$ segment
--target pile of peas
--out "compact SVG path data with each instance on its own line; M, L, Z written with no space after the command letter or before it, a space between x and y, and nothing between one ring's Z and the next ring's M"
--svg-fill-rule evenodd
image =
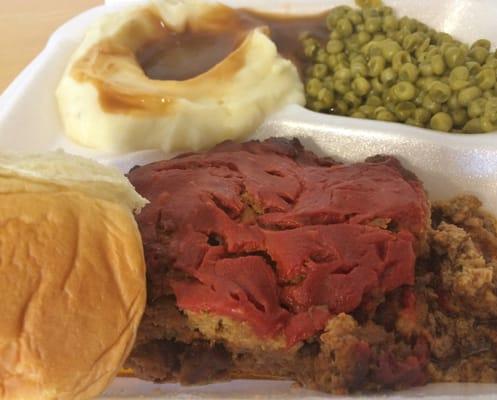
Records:
M305 84L308 108L316 111L360 118L402 122L412 125L447 132L481 133L497 130L497 87L496 82L497 52L490 52L491 43L484 39L478 40L470 46L453 39L449 34L435 31L419 21L407 17L397 18L390 7L383 6L372 8L354 9L347 6L340 6L331 10L326 20L330 35L327 43L320 43L316 38L304 33L301 38L305 55L310 64L306 71Z

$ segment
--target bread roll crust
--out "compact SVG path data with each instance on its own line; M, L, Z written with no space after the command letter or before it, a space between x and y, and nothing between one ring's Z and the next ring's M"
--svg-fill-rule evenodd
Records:
M141 239L132 213L123 205L72 191L39 192L0 193L0 399L85 399L98 395L118 372L133 345L146 300L145 269Z

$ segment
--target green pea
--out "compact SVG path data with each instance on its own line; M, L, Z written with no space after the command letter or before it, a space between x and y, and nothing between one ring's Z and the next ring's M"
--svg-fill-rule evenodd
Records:
M465 107L467 106L473 101L477 98L481 96L481 89L475 86L470 86L460 91L458 96L458 100L460 104L460 105Z
M362 62L355 62L355 61L351 63L350 69L353 77L366 76L368 73L368 69L366 65Z
M417 25L416 21L411 19L407 17L403 17L399 20L400 28L405 30L411 33L416 31L417 27Z
M430 44L430 38L425 38L423 42L418 46L417 47L415 51L415 55L419 62L420 60L421 62L421 58L425 61L428 59L426 51L429 48Z
M345 42L345 47L349 54L353 53L360 50L361 46L361 45L358 40L358 35L354 32Z
M395 115L396 102L394 101L388 92L384 92L383 95L384 95L383 102L384 100L384 104L388 111L389 111Z
M365 63L359 62L354 62L350 65L350 69L354 77L361 76L367 76L368 72L368 68Z
M485 108L483 116L486 119L492 122L492 123L496 123L497 121L497 97L493 97L488 99L485 105Z
M306 57L311 58L312 58L319 48L319 44L317 40L313 38L305 38L302 42L302 44L304 48L304 53Z
M387 6L383 6L382 8L382 12L384 16L390 16L394 14L394 11L392 7Z
M481 70L481 65L475 61L469 61L465 64L468 70L470 75L477 75Z
M367 115L359 111L355 111L351 114L350 115L351 117L356 118L364 119L367 118Z
M374 93L375 94L380 94L384 91L384 87L383 85L378 78L374 77L376 78L371 79L370 83L371 83L372 90Z
M349 83L345 81L341 80L335 80L334 83L334 88L335 92L339 93L339 94L343 95L349 91L350 89Z
M487 68L497 69L497 60L495 57L491 56L488 56L486 60L484 65L483 66L484 68L489 67Z
M445 62L449 68L453 68L457 66L463 65L465 61L465 57L463 53L459 47L455 46L451 46L447 48L448 49L444 52L444 56Z
M382 100L379 96L372 94L371 94L367 97L366 104L369 106L378 107L382 105Z
M464 125L463 130L464 133L480 133L484 130L482 130L480 118L476 118L470 120Z
M413 118L408 118L405 122L405 124L421 128L425 126L424 125L418 121L417 121Z
M395 40L396 35L396 31L388 31L390 32L386 32L385 34L388 39Z
M340 115L347 115L349 110L349 107L345 101L340 99L341 100L337 100L335 106L334 110Z
M491 44L489 40L485 39L480 39L476 41L471 45L471 48L480 47L484 48L489 51L491 47Z
M367 105L363 105L358 108L358 111L362 113L367 117L371 118L374 114L374 112L376 108L376 106Z
M457 91L459 91L469 86L470 84L470 82L466 80L449 80L449 84L452 90Z
M435 75L442 75L445 71L445 63L443 57L440 55L435 55L431 58L431 62L432 70Z
M334 29L336 30L334 30L329 34L329 38L332 39L341 39L342 37L338 30Z
M385 63L386 65L385 59L381 56L373 56L368 63L369 73L370 77L377 77L381 75L381 73L385 68Z
M313 78L309 80L308 79L306 86L306 90L307 94L313 97L317 97L318 93L321 89L322 87L322 83L319 79Z
M328 72L328 68L327 65L319 63L314 65L312 71L312 76L319 79L324 78Z
M365 19L364 26L365 24L365 30L370 33L376 33L381 31L383 22L381 18L382 17L370 17Z
M428 28L427 33L430 38L434 40L435 36L437 32L432 28Z
M429 111L432 115L433 115L441 111L441 104L435 101L430 97L432 96L425 96L423 99L422 107Z
M342 18L338 20L335 30L339 33L340 37L345 38L349 37L353 32L353 26L351 22L348 18Z
M328 55L328 54L324 49L320 49L315 53L315 57L314 58L316 62L320 64L324 64L327 63Z
M430 45L426 51L427 56L430 58L434 56L435 55L443 54L442 49L441 47L438 47L434 45Z
M333 70L338 64L338 60L336 54L332 54L327 58L326 63L329 68Z
M416 82L417 79L419 74L418 68L413 64L411 63L406 63L401 66L401 67L399 71L399 80L403 81Z
M346 15L352 23L352 24L356 25L361 23L363 22L363 18L361 13L359 11L355 10L350 10Z
M347 82L349 82L352 78L352 73L350 69L348 68L341 68L337 70L336 69L334 76L335 79L340 80Z
M417 80L416 85L421 89L427 92L432 83L436 81L436 78L435 78L431 76L429 77L422 77Z
M366 19L366 18L375 17L379 17L381 16L380 11L377 7L364 7L362 10L363 17Z
M395 105L395 114L398 120L401 121L405 121L413 115L413 114L416 109L416 105L414 103L405 101L407 102L401 102Z
M445 75L438 78L438 80L439 80L444 83L448 85L449 85L449 78L445 73Z
M395 122L396 120L396 118L394 114L390 111L386 109L380 109L375 112L375 118L378 120L382 121Z
M452 81L458 81L456 80L467 81L469 78L469 71L467 67L465 66L458 66L451 70L451 71L449 75L449 82Z
M326 18L326 24L328 28L330 31L334 29L337 25L338 21L347 14L350 10L350 9L351 8L342 6L343 7L336 7L330 11Z
M350 108L355 108L357 107L361 104L361 100L354 92L350 91L343 96L343 100L347 103Z
M383 41L387 39L386 35L383 33L375 33L372 40L375 41Z
M415 58L418 64L425 64L429 62L430 60L430 58L427 52L426 51L424 52L420 52L415 54Z
M383 56L387 62L391 62L393 58L394 55L400 51L401 51L401 47L398 43L394 41L389 39L384 39L380 44L382 50L382 54Z
M483 64L487 58L489 54L489 52L486 48L478 46L476 46L471 49L469 53L469 56L474 60L480 64Z
M453 125L452 117L448 114L443 112L439 112L434 115L433 116L430 121L430 127L435 130L446 132L448 132L452 129Z
M317 100L313 100L308 103L308 106L311 110L319 112L323 111L326 108L324 104L321 102Z
M403 31L399 30L394 32L389 32L388 31L387 36L393 40L394 40L400 44L401 42L402 44L403 39L405 36Z
M392 15L387 15L389 16L385 16L383 20L383 24L382 28L384 32L391 32L397 30L399 25L398 21L396 17Z
M370 42L371 40L371 35L370 33L365 31L362 31L357 33L358 37L358 42L362 45L363 45Z
M394 68L386 68L381 72L380 79L381 82L388 87L389 87L394 83L396 82L397 78L397 72L392 69Z
M447 84L440 82L436 82L432 83L428 90L428 93L431 98L431 99L440 104L442 104L448 101L452 93L451 89L450 88Z
M468 114L466 110L461 108L462 109L456 109L451 111L450 114L452 118L455 127L457 128L461 128L465 125L468 120Z
M346 55L343 53L341 53L336 55L338 64L347 64L348 62Z
M367 53L366 54L371 58L377 56L383 56L383 52L380 43L373 41L372 41L366 45L366 49Z
M478 83L479 88L483 90L487 90L495 86L496 80L496 72L494 69L488 68L484 68L477 74L476 78Z
M483 131L484 132L489 133L487 132L492 132L497 130L497 125L484 117L483 116L480 120L481 127Z
M398 72L403 64L407 63L411 63L412 61L410 54L406 51L399 51L399 52L395 54L392 58L392 67L394 71Z
M438 50L439 50L439 54L445 54L445 53L448 49L452 47L456 47L459 48L459 47L458 43L452 42L444 42L438 45L440 46L434 48Z
M355 53L357 54L351 54L349 58L350 58L351 63L354 62L358 62L365 63L367 62L366 58L363 54L359 53Z
M447 103L448 106L450 110L456 110L460 108L460 105L458 99L458 95L457 93L453 93L449 99Z
M424 42L425 37L424 36L421 32L416 32L408 35L403 39L402 43L402 47L409 53L414 51L420 44Z
M333 78L332 76L326 76L322 81L322 86L330 90L333 90L334 87Z
M431 113L429 110L422 108L416 108L413 113L413 114L412 118L420 124L423 125L427 123L430 119L431 117Z
M333 106L335 99L334 95L332 91L326 88L322 88L319 92L317 98L324 106L326 108L330 108Z
M485 98L478 98L471 102L468 107L467 111L469 118L477 118L483 115L487 101Z
M398 83L392 87L392 93L395 99L399 101L408 101L413 99L416 95L416 89L414 85L410 82L404 81Z
M355 28L356 32L358 33L365 32L365 28L364 23L362 23L355 26Z
M424 63L423 65L422 63L419 67L420 72L423 77L429 77L433 75L433 68L431 64L432 63Z
M326 49L328 53L333 54L341 53L344 49L345 47L343 41L336 39L330 39L327 44Z
M439 32L435 34L435 39L438 45L440 45L446 42L450 43L453 42L453 38L448 34L444 32Z
M356 77L352 83L352 88L355 93L360 96L364 96L369 93L370 89L371 91L371 86L368 80L362 77Z
M413 101L416 106L418 107L422 106L424 99L425 96L426 98L426 93L422 91L418 91L418 93L414 99Z

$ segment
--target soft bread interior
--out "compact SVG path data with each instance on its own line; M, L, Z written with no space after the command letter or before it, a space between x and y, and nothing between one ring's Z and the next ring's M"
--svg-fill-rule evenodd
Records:
M148 202L137 193L127 179L115 168L103 165L88 159L59 151L50 153L29 155L16 153L0 153L0 193L60 191L77 191L98 198L118 203L131 210L139 210Z

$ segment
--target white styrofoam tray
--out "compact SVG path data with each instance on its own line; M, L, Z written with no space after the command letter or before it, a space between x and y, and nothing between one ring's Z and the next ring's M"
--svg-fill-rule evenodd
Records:
M473 135L459 135L439 133L404 125L317 114L298 106L289 106L266 121L253 136L259 138L274 136L299 137L311 150L353 162L378 153L395 155L400 159L422 179L431 199L447 198L459 193L468 192L478 195L484 202L486 208L497 215L497 134ZM54 91L69 57L80 42L89 24L104 13L111 12L134 0L106 0L109 4L89 10L66 23L53 34L42 53L25 69L0 97L0 150L39 152L61 148L69 152L86 156L107 164L115 165L124 172L134 165L170 156L155 150L125 154L108 154L83 148L70 142L64 137L55 102ZM289 381L237 381L206 386L186 387L171 384L155 385L133 379L119 378L104 394L103 398L196 399L320 399L332 396L293 387ZM415 17L435 28L449 33L469 43L484 36L497 44L497 0L387 0L388 5L393 6L399 14ZM420 398L437 400L470 398L475 399L497 399L497 385L469 384L435 384L398 393L369 396L369 398L408 399ZM312 12L330 8L339 4L353 4L351 0L234 0L224 0L228 5L250 7L272 11L295 12ZM338 400L348 397L332 397Z

